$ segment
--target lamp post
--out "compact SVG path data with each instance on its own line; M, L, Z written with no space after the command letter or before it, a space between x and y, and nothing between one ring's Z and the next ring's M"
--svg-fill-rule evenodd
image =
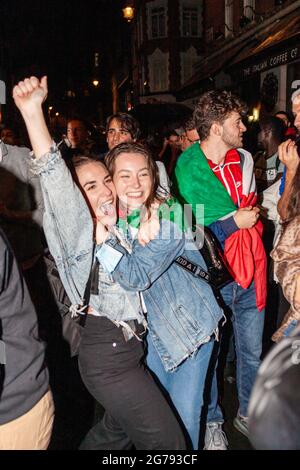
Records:
M132 51L132 44L133 46L132 37L131 24L129 26L129 40L128 45L129 43L128 60L128 70L129 90L126 101L127 103L127 111L131 110L133 106L133 93L132 89L133 75ZM134 2L133 0L129 0L125 2L125 6L122 10L124 19L128 22L126 23L132 23L135 17L135 13Z
M134 18L135 10L133 6L132 2L127 2L127 6L126 6L122 9L124 18L127 22L131 22Z

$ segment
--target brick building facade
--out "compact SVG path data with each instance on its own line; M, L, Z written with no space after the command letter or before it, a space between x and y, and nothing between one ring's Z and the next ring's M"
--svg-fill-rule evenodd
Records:
M133 79L135 102L144 102L153 100L170 101L178 101L192 106L203 91L212 88L230 88L242 95L252 107L261 105L261 93L265 99L268 93L275 95L270 101L262 104L267 112L287 107L292 87L299 73L300 44L299 37L300 0L135 0L136 17L133 27Z

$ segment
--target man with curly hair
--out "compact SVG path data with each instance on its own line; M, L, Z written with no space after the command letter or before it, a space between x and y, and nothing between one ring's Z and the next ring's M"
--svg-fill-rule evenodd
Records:
M253 170L253 160L251 154L241 148L243 144L243 133L247 130L242 119L247 109L238 97L227 91L209 91L202 95L194 111L193 119L200 138L200 144L196 143L185 151L178 160L175 171L176 183L181 200L186 204L191 204L197 223L210 227L223 247L225 260L232 274L234 280L221 289L220 293L232 320L237 356L237 383L239 403L239 410L233 424L239 431L248 437L248 424L247 411L250 394L260 363L264 322L264 310L266 298L266 258L261 238L263 226L259 220L259 210L256 206L256 188ZM214 373L207 419L205 442L205 448L211 450L226 449L226 439L222 430L223 416L217 402L218 396L216 374ZM201 221L196 215L203 212L196 210L199 205L204 208L204 216Z

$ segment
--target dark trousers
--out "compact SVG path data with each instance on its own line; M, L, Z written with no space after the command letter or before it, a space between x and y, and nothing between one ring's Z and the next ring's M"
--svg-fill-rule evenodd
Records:
M180 450L185 449L185 443L182 431L168 404L150 375L145 369L142 363L144 354L143 343L138 341L135 337L126 342L121 329L116 327L113 323L104 317L97 317L88 315L80 348L79 357L79 365L82 378L89 391L100 404L104 407L106 411L103 419L91 429L81 445L80 449L107 450L129 449L134 445L136 449L151 450L159 449Z

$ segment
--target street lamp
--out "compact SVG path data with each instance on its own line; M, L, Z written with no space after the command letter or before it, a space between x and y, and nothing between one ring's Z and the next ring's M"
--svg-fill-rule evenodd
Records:
M126 99L127 105L127 111L130 111L133 107L133 93L132 89L133 77L133 54L132 50L133 46L132 37L132 24L128 28L129 37L128 46L128 73L129 89L126 93L127 97ZM133 22L135 15L134 0L128 0L125 2L125 6L122 10L124 19L129 23Z
M127 22L131 22L134 18L135 11L134 7L133 7L131 2L127 2L129 3L122 9L124 18Z
M92 82L95 87L98 87L99 85L99 80L95 79L96 80L92 80L94 81Z

